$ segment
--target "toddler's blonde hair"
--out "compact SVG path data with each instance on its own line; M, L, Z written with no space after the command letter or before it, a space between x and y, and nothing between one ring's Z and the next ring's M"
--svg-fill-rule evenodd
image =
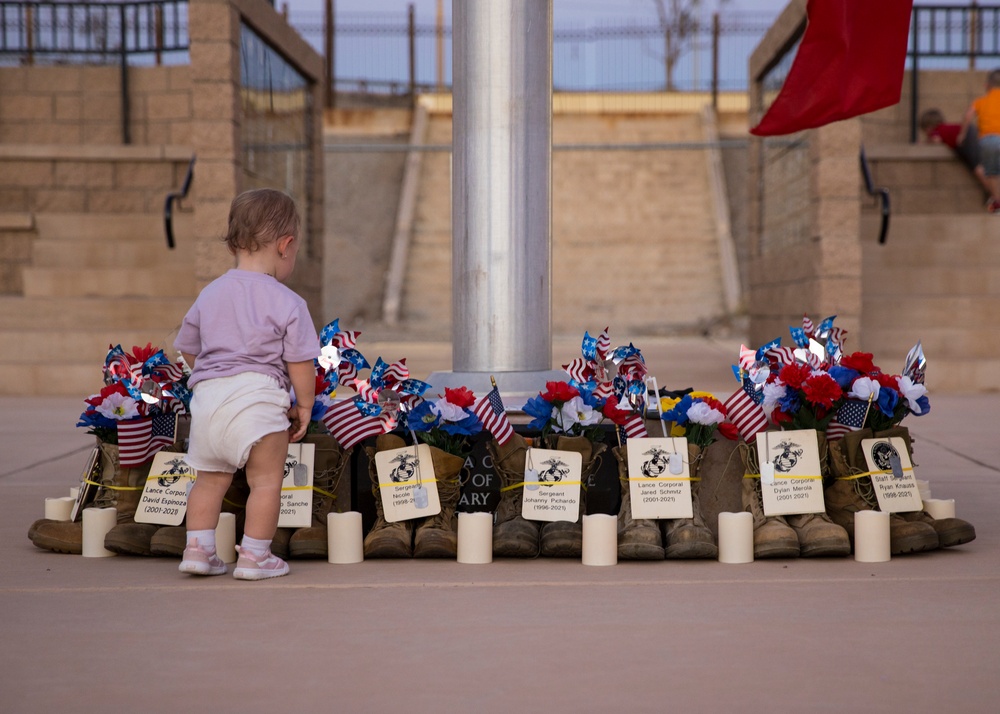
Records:
M233 201L230 208L227 234L222 238L232 253L242 250L252 253L286 235L297 236L300 224L299 216L293 200L286 194L278 190L265 188L246 191L237 196Z

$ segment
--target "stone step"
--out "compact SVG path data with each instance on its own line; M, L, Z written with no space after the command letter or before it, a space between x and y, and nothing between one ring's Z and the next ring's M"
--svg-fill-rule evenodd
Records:
M942 265L931 265L918 269L914 266L903 266L896 264L880 265L866 274L863 286L863 297L865 301L879 299L883 296L894 296L904 294L931 296L973 297L1000 294L1000 266L984 266L976 262L968 266Z
M77 298L0 296L0 330L30 330L34 329L63 330L69 329L114 331L127 329L138 324L157 328L172 329L178 327L194 299L190 297L153 297L124 299L109 297L98 298L90 297Z
M39 238L34 243L32 249L32 264L36 267L71 267L84 268L125 267L144 268L162 266L193 265L193 247L168 249L162 241L103 238L61 239Z
M925 328L948 327L982 331L984 335L1000 335L1000 331L995 328L994 318L1000 314L1000 296L925 296L918 294L903 294L894 296L882 296L863 302L862 323L866 332L894 326L911 326L915 333Z
M919 339L929 362L934 362L941 370L953 358L983 359L1000 358L1000 335L995 331L971 329L963 326L916 324L911 323L881 327L867 330L863 335L863 344L861 350L875 355L876 363L885 370L896 374L902 367L906 353ZM899 358L893 362L884 364L883 355L892 355Z
M863 242L866 246L886 248L902 247L905 251L918 246L923 247L941 245L951 246L960 244L981 245L995 244L1000 231L1000 216L983 213L960 213L936 214L916 214L892 215L886 244L879 246L877 239L881 219L879 215L861 214L861 234Z
M51 396L74 397L80 399L80 413L84 411L86 405L84 401L89 395L97 393L103 385L100 367L103 363L103 356L96 365L65 364L57 371L50 365L37 362L17 364L0 363L0 396Z
M159 296L176 297L189 296L193 299L197 294L197 282L190 267L163 266L154 268L95 268L84 270L72 268L25 268L23 276L25 297L154 297Z
M60 373L65 364L86 365L100 378L101 369L110 344L119 344L129 352L133 346L144 346L148 344L162 348L172 360L176 357L172 345L176 332L175 327L161 328L150 327L145 329L104 330L62 330L57 333L46 329L20 329L4 331L4 340L0 340L0 364L11 365L27 365L35 363L46 366L55 376Z
M40 213L35 216L36 228L39 235L51 239L78 240L113 238L125 239L132 238L157 244L166 247L163 213L116 214L110 213ZM192 214L175 210L173 220L175 238L179 243L182 236L191 234Z

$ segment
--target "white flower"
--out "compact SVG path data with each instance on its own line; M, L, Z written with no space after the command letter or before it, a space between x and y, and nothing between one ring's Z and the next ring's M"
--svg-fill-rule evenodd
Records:
M600 422L601 414L586 404L580 396L575 396L564 404L558 414L554 414L557 426L554 430L567 432L576 424L587 426Z
M432 403L431 408L440 416L443 421L452 422L458 422L466 418L467 414L463 408L449 402L445 398L441 398Z
M873 402L878 400L880 389L880 384L876 381L868 377L859 377L853 383L850 391L847 396L851 398L859 399L863 401L868 401L870 397Z
M926 387L922 384L913 383L910 377L906 376L901 376L898 380L898 384L900 393L907 401L910 409L914 414L920 415L922 410L920 406L916 401L927 393Z
M765 383L763 387L763 409L768 410L773 409L779 400L785 397L787 392L786 386L780 380L770 383Z
M688 419L693 423L704 425L712 425L720 423L725 419L724 415L704 402L700 401L696 401L687 411Z
M131 397L116 393L111 393L96 408L99 413L110 419L117 420L127 420L139 416L135 401Z

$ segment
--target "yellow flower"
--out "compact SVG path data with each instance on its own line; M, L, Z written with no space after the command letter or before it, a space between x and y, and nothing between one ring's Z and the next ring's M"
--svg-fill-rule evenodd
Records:
M670 436L674 437L678 437L685 436L687 432L685 427L672 423L670 431Z
M672 409L680 400L680 398L661 397L660 404L662 412L666 412Z
M693 391L688 395L693 399L702 398L706 398L715 399L714 395L711 393L703 391Z

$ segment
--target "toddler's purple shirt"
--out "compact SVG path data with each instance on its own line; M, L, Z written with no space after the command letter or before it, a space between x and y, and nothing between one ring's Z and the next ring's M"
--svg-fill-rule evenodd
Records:
M177 350L196 355L196 363L188 384L192 386L207 379L230 376L246 372L258 372L272 376L287 390L290 386L285 362L302 362L314 359L320 353L319 340L305 302L301 297L269 275L233 268L204 288L185 317L174 344Z

